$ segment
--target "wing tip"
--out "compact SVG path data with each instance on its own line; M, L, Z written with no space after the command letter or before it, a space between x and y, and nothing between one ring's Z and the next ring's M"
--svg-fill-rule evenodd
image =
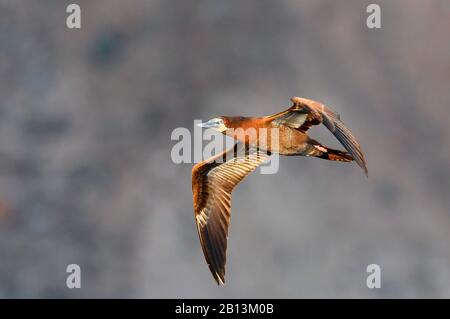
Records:
M362 158L358 160L354 160L357 162L358 166L362 167L361 168L364 172L366 177L368 178L368 171L367 164L364 158Z
M370 177L368 175L368 170L365 164L363 168L366 178Z
M225 278L224 274L219 274L218 272L214 272L213 275L213 276L216 281L218 286L224 286L225 284Z

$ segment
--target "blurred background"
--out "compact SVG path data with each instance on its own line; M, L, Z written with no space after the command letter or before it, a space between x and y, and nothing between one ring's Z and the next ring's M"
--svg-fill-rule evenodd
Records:
M290 0L215 1L109 0L46 1L0 0L0 298L50 297L225 298L332 298L450 297L450 21L450 2L445 0L423 1L416 0L376 1L381 7L381 29L366 28L366 7L374 1ZM252 174L234 193L225 288L216 286L203 257L194 223L191 188L191 164L174 164L170 158L172 130L177 127L193 128L193 119L209 119L219 115L268 115L290 106L289 98L296 95L318 100L336 109L360 141L370 167L368 180L357 166L299 157L280 158L280 169L277 175ZM66 27L66 6L73 1L81 6L82 30L71 30ZM81 289L66 288L66 266L72 263L81 265ZM373 263L381 266L381 289L366 288L366 266ZM327 145L339 146L325 129L313 128L312 135Z

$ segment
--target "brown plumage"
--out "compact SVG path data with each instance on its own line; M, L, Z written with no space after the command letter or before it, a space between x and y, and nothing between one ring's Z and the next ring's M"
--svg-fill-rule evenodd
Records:
M225 284L225 275L226 252L231 209L231 193L237 184L273 154L292 156L310 156L335 161L350 162L354 160L364 171L367 176L367 166L359 144L348 128L341 122L339 114L322 104L308 99L295 97L290 100L294 103L289 109L271 116L261 117L219 117L202 124L203 127L213 128L234 138L237 143L234 147L195 165L192 171L192 186L195 218L200 241L204 255L212 274L218 284ZM348 152L331 149L322 145L305 134L310 127L322 123L329 129ZM277 130L277 137L272 133L273 129Z

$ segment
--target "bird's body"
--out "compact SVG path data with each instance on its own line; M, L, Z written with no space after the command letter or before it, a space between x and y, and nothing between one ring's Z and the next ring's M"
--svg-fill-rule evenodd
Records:
M238 141L252 147L258 146L261 150L282 155L298 155L304 150L309 139L305 133L284 125L279 126L269 117L242 117L236 122L231 122L233 127L224 132L226 134ZM278 131L272 131L272 129L278 129ZM277 139L272 135L276 135Z
M266 160L272 154L276 154L288 156L310 156L330 160L347 162L356 161L367 174L365 159L358 143L352 134L340 120L339 114L322 104L308 99L295 97L290 100L295 104L285 111L270 116L260 117L220 117L203 124L203 127L211 127L233 138L237 143L233 148L195 165L192 171L192 183L195 217L200 240L206 260L212 273L219 285L224 283L227 243L231 209L231 194L235 186L244 178ZM338 139L348 152L334 150L324 146L308 136L306 132L310 127L323 123Z

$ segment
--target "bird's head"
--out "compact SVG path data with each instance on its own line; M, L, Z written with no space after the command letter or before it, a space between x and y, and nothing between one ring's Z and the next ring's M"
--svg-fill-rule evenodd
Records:
M230 127L226 124L230 123L227 117L222 116L220 117L214 118L208 121L203 123L199 123L198 126L205 128L211 128L221 133L223 133Z

